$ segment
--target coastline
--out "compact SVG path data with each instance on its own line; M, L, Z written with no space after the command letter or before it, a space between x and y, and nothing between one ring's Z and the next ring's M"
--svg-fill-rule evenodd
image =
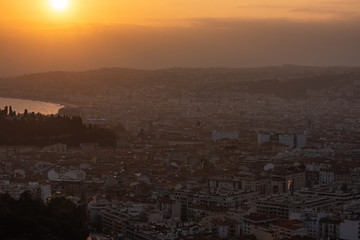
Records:
M56 100L39 97L30 97L32 96L26 97L19 97L12 95L0 94L0 98L16 99L19 100L29 101L44 102L57 105L61 106L59 108L59 109L64 108L78 108L81 106L72 103L61 101L56 101Z
M57 102L52 99L47 99L39 97L31 97L27 98L23 97L7 96L2 94L0 95L0 99L8 99L12 100L29 101L34 102L39 104L44 103L51 104L55 106L53 107L58 109L56 113L51 113L54 114L59 114L59 111L62 109L69 109L74 108L78 108L80 107L76 105L71 103L66 102L58 101ZM4 107L5 106L0 106L0 108Z

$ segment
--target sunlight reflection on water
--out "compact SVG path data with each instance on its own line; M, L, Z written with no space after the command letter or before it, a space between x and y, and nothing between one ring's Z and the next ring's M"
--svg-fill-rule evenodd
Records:
M59 109L63 107L62 105L53 103L37 101L27 100L18 99L4 98L0 98L0 108L3 108L2 109L6 106L12 106L12 109L16 111L17 112L23 113L25 109L27 109L29 113L34 112L36 113L39 112L43 114L57 114Z

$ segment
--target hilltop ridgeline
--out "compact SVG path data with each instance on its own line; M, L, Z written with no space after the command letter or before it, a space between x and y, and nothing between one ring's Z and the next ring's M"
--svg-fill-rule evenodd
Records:
M186 92L196 94L201 91L213 92L222 94L231 91L239 91L251 94L273 94L278 97L291 98L305 98L308 90L320 90L328 88L337 88L350 85L356 80L360 80L360 67L309 67L285 65L276 67L242 68L178 68L155 70L140 70L120 68L108 68L79 72L52 72L26 75L14 78L0 79L0 96L7 97L17 97L42 100L49 100L57 102L66 102L81 105L96 101L96 98L117 96L123 93L145 89L155 94L164 93L171 95Z

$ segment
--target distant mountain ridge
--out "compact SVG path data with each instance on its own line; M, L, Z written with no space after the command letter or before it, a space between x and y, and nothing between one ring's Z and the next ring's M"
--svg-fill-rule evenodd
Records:
M88 97L101 96L105 94L109 96L122 91L132 91L136 89L155 89L160 87L165 91L173 92L186 91L190 92L207 91L221 92L232 91L244 91L250 93L272 94L282 97L304 97L308 89L318 90L352 84L353 80L360 80L360 67L321 67L285 65L278 66L251 68L176 68L153 70L142 70L126 68L107 68L78 72L68 72L60 71L32 74L17 77L0 79L0 97L17 97L41 100L64 101L72 102L70 96Z

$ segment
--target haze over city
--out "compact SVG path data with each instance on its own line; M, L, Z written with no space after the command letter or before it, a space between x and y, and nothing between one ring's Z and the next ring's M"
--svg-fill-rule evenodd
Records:
M136 0L109 0L105 1L89 0L70 1L65 9L54 9L47 0L34 0L30 1L16 0L0 0L0 26L2 30L0 34L0 76L13 76L29 73L59 70L85 70L103 67L124 67L153 69L173 67L248 67L289 64L326 66L333 65L345 65L356 66L360 64L360 54L358 46L360 39L360 2L356 0L303 0L293 1L275 0L271 1L265 0L240 1L236 0L212 1L199 0L195 1L187 0L154 1Z

